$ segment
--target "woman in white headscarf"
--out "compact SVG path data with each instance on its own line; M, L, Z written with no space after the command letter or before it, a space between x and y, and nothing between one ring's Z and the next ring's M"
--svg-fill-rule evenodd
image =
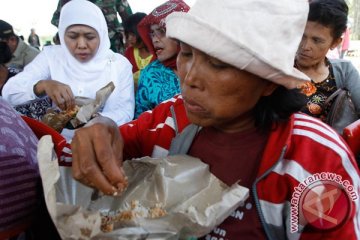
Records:
M120 125L132 119L134 111L134 95L131 65L125 57L110 50L110 44L106 22L101 10L91 2L84 0L72 0L62 8L59 26L59 36L61 44L47 47L19 74L9 80L2 90L3 97L13 105L21 104L47 95L60 109L72 109L75 104L74 97L79 96L91 98L95 98L96 91L103 87L112 81L116 87L107 100L100 114L110 118Z

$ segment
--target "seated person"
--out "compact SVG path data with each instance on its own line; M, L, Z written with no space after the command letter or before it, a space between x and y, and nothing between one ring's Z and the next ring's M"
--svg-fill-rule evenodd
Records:
M88 0L97 5L102 11L104 15L107 24L110 41L110 47L114 52L122 54L124 51L124 46L122 34L121 30L121 24L119 21L117 16L119 15L123 23L126 18L132 14L131 8L127 0ZM51 22L55 27L59 27L59 21L61 10L61 8L71 0L58 0L57 8L56 9L52 16Z
M87 126L77 130L72 142L73 165L72 170L74 178L109 195L120 194L126 185L126 178L122 167L122 161L144 156L161 157L177 154L187 154L200 159L209 166L210 172L229 186L237 183L250 189L249 198L214 230L200 239L227 239L231 240L246 239L359 239L359 172L352 154L336 133L327 125L315 118L298 112L303 106L306 99L299 89L310 78L293 67L293 61L306 24L309 4L307 0L292 1L288 0L267 1L198 0L188 13L173 13L166 18L167 36L180 41L180 52L177 59L177 69L181 83L181 94L140 115L138 119L119 127L108 118L101 117L93 119Z
M124 53L125 57L129 60L133 67L132 69L134 78L135 88L135 92L137 91L138 79L139 79L140 71L146 67L149 63L155 59L155 55L152 55L147 48L141 38L137 30L137 25L146 15L145 13L137 12L126 19L123 23L124 30L127 44L127 48Z
M308 99L307 103L302 111L327 123L328 123L328 114L333 102L327 104L327 100L338 88L344 88L350 91L351 98L355 106L357 113L360 114L360 77L359 73L350 61L341 59L330 59L325 55L331 50L337 49L338 45L342 42L342 36L347 27L348 6L344 0L314 0L310 2L308 18L304 34L295 58L295 67L311 78L311 82L308 83L308 87L303 90Z
M112 119L119 125L128 122L133 118L134 110L134 87L131 69L132 67L128 60L123 56L110 50L110 43L105 19L103 14L97 6L86 0L69 1L62 9L59 26L59 36L61 44L46 47L27 67L24 71L9 79L3 89L3 97L13 105L19 105L46 96L50 98L53 104L63 110L73 109L75 104L75 96L85 97L95 99L96 91L113 81L115 88L99 113Z
M0 194L1 198L0 205L0 238L3 239L7 235L12 235L19 226L24 226L23 230L27 230L30 224L26 227L26 223L30 223L35 219L39 198L38 185L40 178L37 160L37 146L38 140L32 131L28 126L8 103L4 100L0 98L0 108L1 112L0 123L0 131L1 135L0 146Z
M176 74L176 58L179 48L178 44L176 41L166 37L166 27L164 23L164 20L166 16L173 12L180 11L186 12L190 8L181 0L170 0L156 8L138 24L138 31L145 44L152 54L156 55L157 59L149 64L148 66L141 71L138 83L138 89L136 93L135 104L135 119L142 113L153 108L160 103L171 98L180 92L180 86L178 77Z
M6 65L6 66L14 68L20 71L27 65L39 54L39 50L26 44L21 38L14 33L13 28L10 24L3 20L0 20L0 41L6 43L9 47L12 53L12 57L10 61Z
M10 78L20 72L20 70L16 68L11 67L7 67L5 64L9 62L11 60L12 56L11 50L10 49L8 45L4 42L0 42L0 95L1 97L1 92L4 85L7 81Z

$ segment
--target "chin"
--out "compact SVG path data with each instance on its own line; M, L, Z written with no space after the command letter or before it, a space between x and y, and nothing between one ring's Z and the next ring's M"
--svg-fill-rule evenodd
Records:
M203 127L208 127L213 125L211 121L211 120L197 116L188 112L187 111L187 116L190 122L196 125Z
M77 58L78 61L82 63L86 63L90 61L90 59L81 59Z

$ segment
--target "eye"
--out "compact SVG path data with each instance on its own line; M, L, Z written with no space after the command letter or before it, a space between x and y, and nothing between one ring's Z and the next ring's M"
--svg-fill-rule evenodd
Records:
M316 43L323 43L324 41L324 40L319 38L315 38L312 40Z
M180 43L180 50L179 55L182 57L191 57L193 55L192 48L188 45L181 42Z
M92 40L96 38L97 37L91 36L87 36L86 39L88 40Z
M219 69L224 69L229 67L231 66L219 60L212 58L208 60L208 61L212 67Z
M191 57L192 56L192 52L190 51L180 51L180 55L183 57Z
M159 28L158 31L160 35L165 36L166 34L166 29L164 28Z

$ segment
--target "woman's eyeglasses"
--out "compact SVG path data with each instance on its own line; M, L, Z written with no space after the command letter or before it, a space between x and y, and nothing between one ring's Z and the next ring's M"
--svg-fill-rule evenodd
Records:
M166 29L164 28L157 28L159 29L154 29L150 30L150 33L149 34L151 38L154 38L156 36L158 38L162 38L166 36Z

